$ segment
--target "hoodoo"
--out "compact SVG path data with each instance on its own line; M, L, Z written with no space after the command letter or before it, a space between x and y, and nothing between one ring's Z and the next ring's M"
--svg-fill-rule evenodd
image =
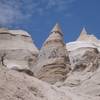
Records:
M79 37L78 37L77 41L82 41L95 43L98 42L100 43L100 41L92 34L88 34L88 33L84 27L81 32Z
M98 39L94 36L90 34L89 35L85 28L83 28L80 34L80 35L77 40L66 44L66 48L67 48L69 52L70 60L72 67L72 69L77 69L79 71L80 69L80 71L82 70L83 72L83 68L85 70L92 70L94 71L98 66L98 60L96 58L99 53L99 40L96 40ZM95 64L95 69L94 67Z
M0 61L1 65L11 69L19 69L17 70L22 69L20 70L24 69L26 70L31 68L36 60L38 54L38 50L34 43L32 41L31 37L26 31L22 30L10 30L2 28L0 30Z
M69 71L69 66L70 66L69 62L69 58L66 52L67 52L66 47L63 40L63 34L60 28L59 24L56 24L52 30L51 33L44 43L39 53L38 60L36 66L34 70L36 77L37 77L42 80L46 81L53 84L54 83L58 81L65 80L63 79L67 76L66 75Z
M88 34L85 28L86 27L84 27L81 32L79 38L76 40L80 41L84 40L88 38Z

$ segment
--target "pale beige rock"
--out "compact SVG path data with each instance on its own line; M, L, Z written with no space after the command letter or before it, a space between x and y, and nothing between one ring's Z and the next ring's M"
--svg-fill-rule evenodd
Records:
M95 45L99 51L100 53L100 41L97 37L92 34L88 34L88 33L84 27L83 29L80 34L80 35L77 40L78 41L91 43Z
M99 100L100 98L93 95L94 96L87 94L86 94L80 91L81 92L79 92L73 89L76 89L72 87L72 88L66 85L65 83L60 87L59 88L53 85L51 85L47 83L33 77L27 75L27 74L19 72L13 70L9 70L5 68L1 67L0 68L0 100ZM94 84L93 82L92 84ZM77 86L76 87L77 89ZM74 90L71 90L72 89Z
M5 65L3 66L14 69L29 69L33 67L33 65L36 61L38 53L38 50L34 43L33 43L30 35L26 32L22 30L12 30L4 29L0 29L0 53L1 65Z
M78 39L76 40L80 41L88 39L88 34L85 28L83 28Z
M43 46L40 51L39 54L38 58L36 58L38 54L38 49L32 43L31 37L27 33L22 33L25 31L16 31L10 30L8 33L8 29L0 29L0 64L4 66L0 66L0 100L100 100L100 54L99 45L99 40L94 38L94 36L88 35L85 29L81 32L80 40L72 42L66 44L66 48L63 39L63 35L61 30L58 24L56 24L56 25L51 32L51 33L47 39L44 43ZM34 72L35 76L33 75L32 71ZM16 70L11 70L11 69L15 69ZM69 63L69 59L70 57L70 61ZM37 78L34 77L36 76Z
M66 45L69 52L69 55L72 67L72 71L70 71L70 72L67 76L66 81L62 83L54 84L59 87L60 87L60 89L67 91L69 91L75 95L79 96L78 97L83 97L78 100L82 100L80 99L85 100L100 100L100 94L99 96L100 90L100 86L98 85L100 82L99 76L100 70L100 51L99 53L98 49L93 43L89 42L85 42L81 40L80 42L78 41L73 42ZM77 98L76 96L76 100L77 100Z
M69 62L69 58L67 52L66 47L63 41L63 37L61 32L60 34L61 30L58 24L56 24L51 33L44 43L43 46L40 51L39 54L37 62L34 68L36 69L33 69L34 71L35 76L39 78L40 79L53 84L54 83L58 81L63 81L65 79L66 75L69 71L70 67Z
M72 67L77 65L81 65L82 62L82 65L87 64L87 65L85 66L89 66L88 63L89 63L92 61L89 62L89 61L91 58L90 59L88 58L89 59L85 59L85 57L90 57L91 54L92 56L94 54L94 57L91 57L93 58L95 58L95 54L94 53L97 52L99 53L100 51L100 46L99 42L100 40L98 40L95 36L91 35L88 34L85 28L84 27L80 34L79 38L77 40L66 44L66 49L68 50L71 64L72 64ZM89 53L90 55L87 54Z
M59 24L57 22L56 24L52 30L51 33L54 32L58 32L63 35L63 33L61 29Z
M71 100L71 98L67 96L67 94L62 91L60 91L57 87L50 85L35 78L27 75L27 74L16 72L18 71L10 70L3 68L0 67L0 100Z
M88 33L84 27L81 32L79 37L78 37L77 41L87 41L90 42L88 41L92 42L96 42L98 40L94 35L88 34Z
M20 35L29 36L30 38L30 34L23 30L10 30L6 28L0 28L0 34L8 33L14 35Z
M81 100L100 100L100 84L99 86L100 82L100 65L99 68L93 72L94 71L89 70L89 71L84 70L86 71L80 70L82 71L75 71L70 73L67 78L65 82L60 84L61 85L58 85L61 90L66 91L70 91L71 96L73 94L75 95L72 100L78 100L78 99ZM94 65L93 67L95 67ZM75 98L76 96L76 99Z

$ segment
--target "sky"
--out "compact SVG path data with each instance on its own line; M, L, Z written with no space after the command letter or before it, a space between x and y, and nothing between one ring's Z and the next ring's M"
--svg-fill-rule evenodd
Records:
M67 42L74 41L77 39L83 27L85 27L88 33L91 34L95 35L99 40L100 38L100 0L0 0L0 25L1 29L3 27L11 29L21 29L25 30L31 35L34 42L38 48L40 48L47 37L49 36L50 32L56 23L59 23L64 34L64 39L65 43Z

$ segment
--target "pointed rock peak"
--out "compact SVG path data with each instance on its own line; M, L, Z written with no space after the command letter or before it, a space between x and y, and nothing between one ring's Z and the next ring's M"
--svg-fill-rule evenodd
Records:
M87 34L86 28L84 26L81 32L81 34Z
M84 27L81 32L80 35L77 40L80 41L86 40L89 36L85 28L86 27Z
M88 35L88 34L85 27L84 26L81 32L79 37L89 36Z
M44 43L44 45L50 43L57 41L59 41L63 42L63 34L58 23L57 23L52 30L50 34Z
M56 24L52 30L51 32L57 32L61 34L62 35L63 34L61 30L60 26L57 22Z

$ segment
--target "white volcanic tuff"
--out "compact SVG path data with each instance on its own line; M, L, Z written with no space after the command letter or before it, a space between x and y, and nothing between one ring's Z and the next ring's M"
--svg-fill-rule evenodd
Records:
M81 92L76 91L73 87L72 89L74 90L71 90L71 87L68 86L67 87L65 83L60 86L62 87L59 87L59 88L53 85L51 85L47 83L33 77L27 75L23 73L18 72L13 70L10 70L0 67L0 100L100 100L100 97L99 96L95 96L94 94L92 95L91 93L91 95L84 93L80 91ZM95 76L100 76L98 71L98 73L93 77L95 80ZM89 89L90 88L86 89L83 91L88 91ZM92 81L89 83L95 84ZM93 84L91 88L91 89L94 88ZM100 81L96 81L97 84ZM98 77L96 80L97 80L100 78ZM78 88L77 85L76 88ZM92 78L91 80L93 80ZM85 82L84 84L86 84Z
M86 42L91 43L91 44L96 46L100 53L100 40L95 37L94 35L88 34L88 33L84 27L83 30L81 32L79 37L78 38L76 42Z
M43 46L40 51L39 54L38 58L37 63L35 66L35 69L33 69L36 76L37 77L43 80L51 83L55 83L56 81L63 80L66 76L67 72L68 74L69 68L69 61L68 54L66 57L66 51L67 53L64 42L63 41L62 33L60 33L61 31L61 29L59 29L59 25L57 24L56 24L51 33L44 43Z
M31 37L30 36L27 32L18 30L9 30L1 29L0 32L0 53L2 61L1 62L2 64L9 68L13 68L14 67L20 69L29 69L29 67L32 67L34 62L36 61L36 58L38 54L38 50L35 45L32 41Z
M12 34L18 35L22 35L26 36L31 37L30 34L23 30L10 30L8 31Z
M73 93L77 95L77 94L83 97L84 99L81 100L86 100L90 99L91 100L99 100L100 98L100 86L99 84L100 82L99 78L100 74L99 76L100 70L100 59L99 42L100 44L99 40L97 40L93 35L89 35L85 32L87 31L83 31L77 41L71 42L66 44L66 47L69 52L70 60L72 66L72 70L68 75L66 81L62 84L61 85L61 89L66 90L68 90ZM87 97L88 99L86 99L84 98ZM86 38L83 38L84 37Z
M97 48L95 44L90 42L84 41L76 41L72 42L66 43L66 47L68 51L73 51L80 48Z
M25 35L26 33L24 35L16 34L16 32L12 34L8 32L2 32L0 35L1 46L0 49L0 57L1 65L5 65L4 66L0 66L0 100L100 100L100 52L98 52L99 45L97 44L100 42L94 42L94 40L87 40L90 38L86 38L86 40L77 41L68 43L65 48L65 44L63 42L62 33L60 29L59 30L59 25L57 24L46 41L45 42L39 53L38 59L34 69L35 75L39 78L50 83L56 83L52 85L51 85L47 83L33 77L25 74L26 72L28 73L32 73L28 71L30 70L20 70L16 71L3 67L6 66L10 68L16 69L16 65L18 70L19 69L27 69L36 62L36 58L38 50L37 50L36 46L34 50L33 51L33 47L29 46L28 45L32 43L31 37L30 39L29 36ZM70 61L72 65L72 67L70 71L69 70L69 58L70 57ZM19 45L13 41L19 41L20 39ZM85 29L82 33L86 33ZM22 46L22 45L27 44L26 46ZM69 56L69 57L67 56L69 51ZM62 81L63 77L65 79ZM11 46L9 43L12 43ZM67 49L68 50L68 52L65 50ZM9 42L8 44L5 43ZM17 44L16 46L13 45Z
M59 24L56 24L52 30L49 36L45 41L44 44L46 43L47 45L48 42L57 41L61 41L63 44L63 34L60 28Z
M85 28L83 28L80 34L80 35L77 40L78 41L84 40L88 38L88 34Z
M82 100L100 100L100 74L99 76L100 70L100 53L97 48L98 47L93 44L93 43L81 41L77 41L73 42L66 44L66 47L69 52L70 61L72 66L72 70L67 74L67 78L66 78L65 82L61 83L56 83L55 85L59 87L61 90L66 91L70 91L72 96L72 94L76 95L72 97L72 100L79 100L77 99ZM70 97L70 93L68 93L69 95Z
M66 44L66 47L69 52L69 56L71 64L73 67L80 64L80 65L85 62L88 61L84 58L84 54L85 56L87 52L91 52L93 54L95 52L99 52L97 47L94 43L81 41L74 41L76 42L71 42Z
M98 54L96 55L97 54L93 54L91 53L89 56L89 53L86 54L88 57L91 56L89 59L86 59L84 60L88 62L86 63L92 62L92 64L94 60L94 64L92 65L90 65L86 64L89 65L85 68L81 68L81 69L80 71L78 66L76 69L76 70L71 71L67 76L66 80L64 80L66 81L58 85L56 83L56 86L59 86L60 89L64 91L65 89L65 91L69 91L75 95L79 96L78 97L71 99L74 100L74 99L77 100L79 97L80 99L78 100L100 100L100 59L97 60L99 60L99 64L97 68L97 63L98 63L96 59L97 59ZM84 64L84 61L81 61L81 64ZM91 55L93 55L93 57L92 57ZM93 59L93 61L90 60ZM82 66L83 65L79 66L82 67ZM81 96L82 98L82 99L80 98ZM81 60L83 59L82 57Z
M63 33L61 29L59 24L57 22L56 24L52 30L51 29L51 33L54 32L59 32L62 36L63 34Z
M30 34L23 30L11 30L4 28L0 28L0 34L7 33L14 35L22 35L30 37Z
M30 36L27 32L19 30L6 30L8 31L4 30L6 31L2 30L4 31L0 31L0 44L1 42L0 48L5 49L27 49L33 51L37 53L38 51L37 47L35 45L32 41L31 37Z
M84 54L88 51L92 51L93 50L94 53L94 50L93 49L97 50L99 53L100 51L100 40L99 40L93 35L89 35L85 29L84 27L83 30L81 32L79 37L76 41L72 42L66 44L66 47L69 52L70 60L72 65L76 65L74 64L78 62L76 61L81 61L83 57Z
M6 67L14 69L14 68L17 69L15 68L22 69L28 69L34 65L31 65L31 62L33 64L36 59L35 55L36 57L36 55L31 52L27 50L18 49L16 50L5 50L4 52L0 51L0 55L2 52L3 58L4 67L5 65Z
M65 92L61 91L56 87L41 81L33 77L27 75L23 73L18 72L13 70L10 70L3 68L0 65L0 100L71 100L71 97L67 96L67 94Z
M94 35L88 34L88 33L84 27L81 32L79 37L78 37L77 41L81 41L94 42L92 43L99 41Z

